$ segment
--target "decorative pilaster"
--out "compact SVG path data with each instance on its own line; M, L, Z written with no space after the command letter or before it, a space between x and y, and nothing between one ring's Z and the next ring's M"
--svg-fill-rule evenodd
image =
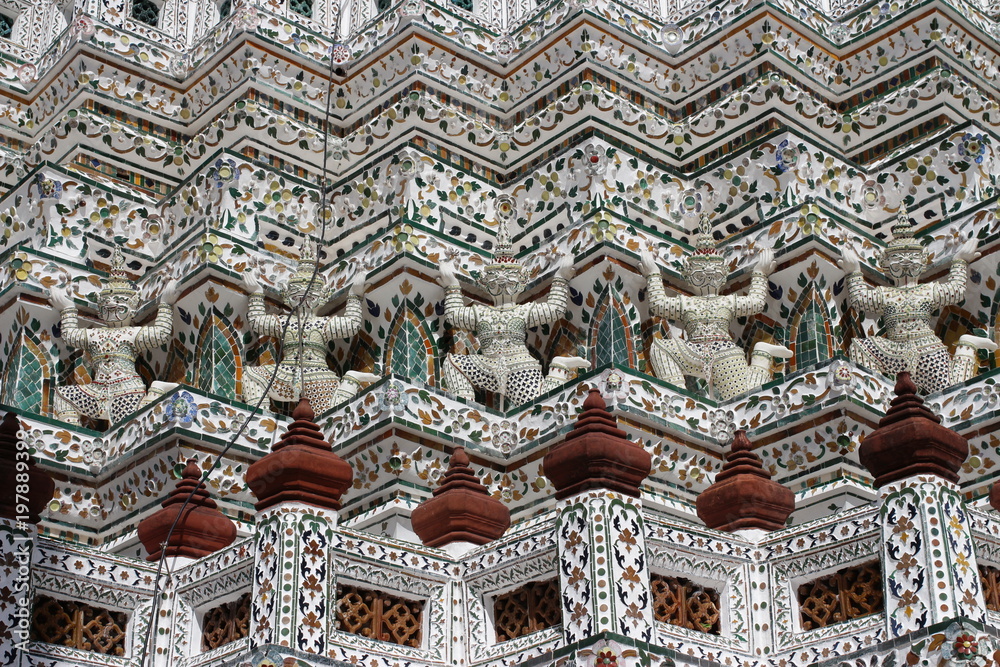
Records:
M940 425L940 419L925 406L908 374L904 372L897 375L896 397L876 430L869 434L859 450L860 459L875 478L875 487L884 487L880 513L883 547L883 575L885 583L887 628L889 635L895 637L959 616L978 621L984 620L984 603L972 541L969 515L957 485L959 468L968 454L968 445L962 436Z
M27 644L31 618L31 601L33 597L31 583L32 562L35 555L34 548L40 514L54 495L54 483L49 474L37 467L27 447L19 440L20 422L15 414L8 412L0 424L0 664L18 666L26 663L22 649Z
M546 455L544 462L545 475L553 482L559 502L556 532L560 564L560 585L563 607L563 627L566 643L573 643L606 631L645 641L652 639L653 625L648 563L639 486L649 473L651 457L642 447L627 440L597 389L591 389L575 429Z
M336 582L330 570L330 554L341 497L354 478L350 466L332 452L330 444L324 441L319 426L313 423L314 413L307 400L301 399L293 414L294 421L269 454L252 465L247 472L247 483L257 498L255 558L250 635L251 647L271 644L319 655L327 653L327 642L332 630Z
M917 476L887 486L880 513L883 545L883 576L885 583L887 626L890 636L897 636L956 617L965 617L975 621L984 621L985 607L971 535L969 515L957 486L933 476Z

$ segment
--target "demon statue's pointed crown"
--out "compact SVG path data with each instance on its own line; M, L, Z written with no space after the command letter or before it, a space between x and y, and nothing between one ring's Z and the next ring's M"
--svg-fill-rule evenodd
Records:
M104 288L98 293L97 302L100 315L105 322L121 322L127 320L139 305L139 296L137 288L125 270L125 260L122 250L119 245L114 250L109 278L105 282Z
M708 215L703 215L700 221L694 251L685 259L683 267L683 274L686 280L693 286L700 287L711 286L717 290L721 288L728 274L725 259L718 251L715 240L712 235L712 228Z
M323 304L327 296L327 287L325 277L317 271L318 263L313 242L310 238L305 237L300 247L300 254L295 271L282 288L282 297L286 305L294 308L301 300L307 308L316 308Z
M921 242L914 237L913 223L910 218L906 206L902 205L897 216L897 220L891 227L892 237L884 251L880 254L879 263L883 271L892 278L900 278L904 276L919 277L927 267L929 257Z
M528 275L526 268L516 260L513 250L511 237L508 227L508 222L512 216L498 215L498 229L495 249L491 263L487 264L477 278L480 285L492 296L515 296L523 291L527 283Z

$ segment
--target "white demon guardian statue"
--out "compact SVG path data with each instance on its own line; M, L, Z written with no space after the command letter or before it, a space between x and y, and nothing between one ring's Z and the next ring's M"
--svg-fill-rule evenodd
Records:
M942 282L919 284L919 277L928 269L929 257L921 243L913 237L912 225L904 207L892 229L892 239L879 258L880 266L893 285L868 287L862 274L858 255L848 247L843 250L840 265L845 273L850 302L859 311L880 316L884 323L885 335L852 340L849 352L852 362L894 378L899 371L908 371L921 392L932 393L974 377L977 368L976 349L996 350L998 345L989 339L970 335L960 336L953 359L931 327L931 315L939 308L962 301L966 294L968 264L978 257L975 239L970 239L961 246L952 261L948 277Z
M559 320L565 314L569 295L568 279L573 275L573 259L567 255L561 259L546 302L518 304L516 299L524 290L528 277L525 267L515 260L506 219L500 219L495 252L491 263L485 266L478 278L478 284L493 298L494 306L480 304L466 305L454 265L448 260L440 264L440 280L445 290L445 319L458 329L474 332L480 345L479 354L448 354L443 365L444 382L448 391L463 398L473 399L476 388L498 393L506 399L508 407L520 405L574 378L577 369L589 367L589 362L579 357L554 357L548 375L543 377L541 364L530 354L526 343L527 329Z
M315 271L317 265L312 244L307 239L302 246L296 270L281 289L282 303L293 312L290 318L285 315L267 314L258 271L253 268L244 275L244 282L249 292L248 321L254 333L282 340L282 357L279 363L245 368L243 383L243 396L246 403L256 404L270 384L269 397L275 401L292 402L302 396L308 399L315 413L319 415L341 402L355 395L363 383L377 381L378 375L350 370L341 378L329 368L326 359L327 344L335 340L351 338L357 334L363 324L361 300L364 292L364 275L359 273L349 292L344 316L321 317L316 313L330 299L324 275ZM282 331L287 317L288 327Z
M50 291L50 301L61 312L61 336L68 345L85 350L94 365L91 383L57 386L54 404L56 419L72 424L80 424L81 415L117 423L175 386L171 383L153 382L148 392L135 366L139 352L157 348L169 342L172 335L173 304L178 296L178 282L172 279L164 288L154 322L146 326L131 326L131 319L139 305L139 293L124 269L124 257L119 247L113 253L111 274L97 298L98 312L105 327L83 328L78 325L78 312L73 303L71 289Z
M775 265L772 250L763 250L753 271L747 296L719 294L728 274L725 260L716 247L707 217L702 217L695 251L684 260L683 275L693 291L693 296L667 297L654 255L648 249L641 252L641 266L647 282L650 314L681 322L684 332L683 338L672 335L668 338L653 340L651 360L655 374L662 380L681 387L685 386L684 375L707 379L711 393L720 400L726 400L759 387L772 378L773 359L787 359L793 355L787 347L761 342L756 343L748 365L745 352L735 344L729 327L735 318L757 314L765 309L767 294L767 279Z

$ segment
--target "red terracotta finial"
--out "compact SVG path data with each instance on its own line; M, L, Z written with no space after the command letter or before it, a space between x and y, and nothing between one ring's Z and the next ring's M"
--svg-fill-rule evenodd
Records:
M902 371L897 374L896 383L894 387L894 391L899 397L907 394L917 394L917 386L912 380L910 373L907 371Z
M479 545L495 540L504 534L510 524L510 512L504 504L492 497L469 466L470 461L463 447L455 448L441 484L433 493L433 497L422 502L411 514L411 526L426 546L437 547L459 541L469 542Z
M314 412L308 399L302 396L294 409L292 415L294 420L299 421L312 422L315 417Z
M165 540L175 520L180 517L165 549L167 557L201 558L232 544L237 535L236 525L220 511L201 480L202 474L195 458L188 460L175 487L161 503L163 509L144 519L138 524L138 536L148 554L147 561L157 561L161 556ZM190 495L190 500L184 505Z
M745 430L741 429L736 431L731 446L731 452L741 452L745 451L749 452L752 451L752 444L746 434Z
M954 483L958 481L958 472L969 453L968 444L964 437L940 424L941 420L925 405L908 373L900 372L895 387L896 396L876 429L869 434L859 448L859 461L874 476L876 488L907 477L924 474L936 475Z
M600 391L597 387L593 387L589 390L588 395L583 404L584 411L597 409L606 410L607 406Z
M7 412L0 425L0 516L14 520L24 520L23 504L27 505L27 522L37 524L40 520L40 514L54 495L54 482L47 472L38 467L31 456L27 461L27 470L23 470L24 458L19 459L23 469L18 470L18 454L20 450L17 435L22 426L15 412ZM28 480L27 504L24 500L24 493L19 500L17 492L18 483L17 474L29 474ZM17 506L22 505L21 512Z
M258 500L254 507L259 511L284 501L300 502L319 507L336 510L341 508L341 497L352 484L353 472L349 464L332 452L332 446L324 440L320 427L312 421L315 415L307 399L302 398L293 412L293 421L269 454L256 462L247 470L246 479L248 485Z
M641 483L650 473L651 457L640 445L628 441L626 433L617 427L617 419L607 411L606 404L598 389L592 388L583 404L583 409L573 430L568 433L564 441L551 449L543 460L544 473L554 484L556 499L562 499L589 489L602 488L639 498Z
M737 430L725 463L713 484L700 494L696 502L698 516L711 528L729 532L744 529L777 530L784 527L788 517L794 509L794 495L791 490L772 480L769 472L765 470L744 430Z

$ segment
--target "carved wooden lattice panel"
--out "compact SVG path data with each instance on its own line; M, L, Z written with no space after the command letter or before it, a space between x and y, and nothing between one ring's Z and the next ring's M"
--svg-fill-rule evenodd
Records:
M884 608L881 567L877 560L864 564L844 569L830 575L799 586L798 594L803 630L814 629L881 612Z
M980 565L979 570L981 578L986 607L990 610L1000 612L1000 568L987 565Z
M494 601L494 613L496 637L498 643L558 625L562 622L558 579L546 581L529 583L505 594L496 597Z
M248 636L249 632L250 605L250 592L243 595L235 601L221 605L210 610L204 616L202 628L202 651L208 651Z
M720 634L720 605L718 592L714 589L704 587L682 578L652 575L650 581L654 599L654 620L697 631L716 635Z
M109 655L124 656L128 616L124 613L94 607L85 603L56 599L45 596L38 596L35 601L31 630L31 640L38 641Z
M422 613L425 601L416 601L354 586L340 585L337 591L337 602L336 613L340 629L347 632L378 640L416 648L420 648L422 637Z

